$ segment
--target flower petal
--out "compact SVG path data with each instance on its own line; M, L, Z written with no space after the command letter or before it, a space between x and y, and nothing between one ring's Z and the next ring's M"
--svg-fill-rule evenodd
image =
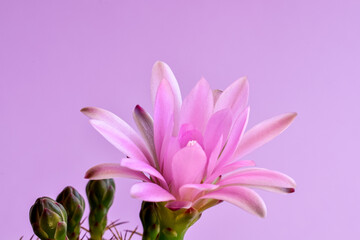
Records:
M134 129L127 124L127 123L117 116L111 112L100 108L94 107L88 107L81 109L81 112L91 119L97 120L101 121L105 123L109 126L113 128L122 133L129 139L141 150L144 155L148 160L152 161L152 158L143 140Z
M159 202L175 200L175 197L167 191L158 185L153 183L148 182L144 182L142 183L138 183L133 185L130 191L131 196L135 198L139 199L143 201L154 202Z
M229 173L237 170L240 168L247 167L251 167L255 166L255 162L251 160L239 160L232 163L226 165L212 173L208 180L205 182L211 182L221 175Z
M154 140L154 131L153 120L149 114L141 107L137 105L134 110L133 115L134 120L143 138L146 142L152 154L152 156L154 160L153 166L158 167L158 165L155 147Z
M296 113L286 113L266 120L258 124L244 134L243 138L239 144L235 152L234 157L236 159L238 159L254 150L259 147L268 142L284 131L291 123L297 115Z
M187 209L191 207L192 206L192 202L190 201L181 201L175 200L177 201L172 201L167 203L165 206L166 207L174 211L181 209Z
M157 61L153 66L152 70L151 83L151 96L153 104L155 104L156 97L158 89L159 86L162 80L165 79L169 82L170 85L175 98L176 105L180 108L182 101L180 89L177 81L172 71L169 66L165 63L160 61Z
M154 168L150 165L144 162L140 161L136 159L127 158L123 158L120 164L122 166L133 170L136 171L147 173L152 176L157 178L157 179L161 180L164 185L165 186L166 186L166 182L162 175Z
M165 136L168 131L172 132L168 127L171 120L173 120L174 108L174 103L173 99L174 97L169 84L167 80L165 79L160 83L156 97L155 107L154 112L154 140L156 152L159 159L163 142Z
M114 128L106 124L105 122L93 119L91 120L90 121L91 125L101 134L112 144L122 152L131 158L137 159L146 162L148 162L148 160L144 155L143 153L129 138L121 132Z
M202 193L203 193L217 189L219 187L218 185L210 184L186 184L182 186L179 188L180 199L191 201L195 201L196 196Z
M192 124L183 124L180 129L179 132L178 137L179 143L181 148L185 147L188 143L190 141L194 141L194 140L201 145L203 145L203 136L201 132L193 127Z
M182 104L182 99L180 89L177 81L172 71L169 66L165 63L160 61L158 61L153 65L152 72L151 81L150 85L151 89L151 97L153 105L155 106L157 96L158 88L160 87L161 83L165 78L169 84L169 86L174 97L172 99L174 107L174 120L175 124L174 131L177 132L178 128L179 115L181 106Z
M214 199L223 200L233 204L241 208L250 213L257 215L261 217L265 217L266 213L266 207L263 201L257 193L250 189L245 187L237 186L226 186L228 187L221 188L206 194L198 199Z
M220 96L223 91L218 89L215 89L211 92L213 92L214 105L214 107L216 103Z
M218 111L222 109L229 108L231 109L235 117L235 118L244 110L248 103L249 87L246 77L242 77L233 83L221 93L215 105L214 112Z
M282 173L275 171L259 168L248 168L230 175L226 176L220 180L219 185L242 185L252 187L261 188L265 190L286 193L291 193L295 191L296 184L294 180L288 176Z
M215 147L211 153L210 157L208 157L208 160L206 170L207 170L206 174L207 178L212 175L212 173L216 166L218 160L219 154L220 156L221 151L223 148L223 136L220 136L218 142ZM214 180L213 178L212 181L206 181L210 183Z
M249 115L249 108L248 106L238 118L233 125L233 126L229 135L229 137L225 146L223 152L222 152L217 165L215 169L218 169L222 167L232 160L232 157L235 150L241 139L246 127L248 121Z
M208 157L210 157L210 156L217 144L221 136L226 140L230 131L232 124L232 114L230 110L231 109L222 109L212 115L207 124L204 134L204 149Z
M120 166L120 164L114 163L106 163L104 164L100 164L93 167L88 170L85 175L85 178L90 179L96 180L97 179L103 179L119 177L130 178L137 179L145 181L149 181L149 180L143 173L136 171L134 171L125 167Z
M159 160L162 174L169 185L171 185L173 180L172 173L172 165L173 157L180 149L179 142L177 138L169 135L165 136L165 137L161 154L161 159Z
M195 86L191 91L189 95L185 98L183 103L181 107L180 116L180 127L184 124L191 124L193 127L201 132L203 132L205 126L213 111L213 94L207 81L203 77Z
M206 164L206 156L200 145L196 143L191 143L187 146L178 151L174 156L172 160L172 171L173 185L174 189L179 189L182 185L192 183L200 183L203 177Z

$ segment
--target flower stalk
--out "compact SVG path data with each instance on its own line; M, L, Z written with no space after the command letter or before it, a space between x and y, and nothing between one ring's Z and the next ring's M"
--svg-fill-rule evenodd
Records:
M143 225L143 240L180 240L184 239L186 232L201 216L199 212L193 208L186 209L172 210L166 207L165 208L166 203L144 202L143 201L142 206L140 213L140 217Z

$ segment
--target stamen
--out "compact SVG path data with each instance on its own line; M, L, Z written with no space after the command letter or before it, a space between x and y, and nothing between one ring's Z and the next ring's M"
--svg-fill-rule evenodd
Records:
M192 140L188 142L187 145L188 146L193 146L198 142L196 140Z

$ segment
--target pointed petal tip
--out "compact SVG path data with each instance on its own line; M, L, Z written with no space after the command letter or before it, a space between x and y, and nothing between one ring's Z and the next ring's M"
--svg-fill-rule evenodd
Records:
M287 193L294 193L295 192L295 188L288 188L284 191Z
M267 214L266 208L262 211L258 212L258 216L261 218L266 218Z
M143 109L140 105L136 105L134 109L135 114L136 113L139 113L140 114L145 112L144 107Z
M262 205L257 208L254 213L256 215L263 219L266 218L267 214L267 208L264 202L262 202Z
M159 60L157 61L153 64L153 70L158 69L170 69L169 65L166 63L162 61Z
M162 62L164 61L159 60L155 61L155 62L153 66L165 64L167 63Z
M80 112L87 116L87 117L92 118L97 114L97 113L102 112L105 110L95 107L85 107L81 109Z
M290 120L292 121L296 118L294 117L297 117L298 113L296 112L289 112L291 113L287 113Z
M201 77L199 81L201 82L208 83L208 81L204 78L206 77L202 76Z
M201 86L209 89L210 92L211 90L210 85L208 81L202 76L199 81L198 84Z
M95 180L106 179L106 177L102 176L102 174L103 168L101 164L99 165L97 165L87 170L84 177L86 179ZM108 178L110 178L109 176Z
M91 168L87 170L84 176L85 179L90 179L95 175L96 171L94 168Z
M237 84L241 85L244 84L248 84L248 80L247 76L243 76L239 78L232 84Z
M81 109L80 112L83 112L81 113L85 114L90 111L91 111L91 107L85 107Z
M87 171L84 176L84 179L89 179L90 178L90 174L87 172L89 171Z

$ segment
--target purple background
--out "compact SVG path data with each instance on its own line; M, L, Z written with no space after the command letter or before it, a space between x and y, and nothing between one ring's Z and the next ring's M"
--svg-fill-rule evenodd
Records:
M80 1L0 0L0 138L1 154L0 183L0 226L2 239L31 238L31 229L28 219L28 210L38 196L47 195L54 198L67 185L74 185L83 195L86 182L82 177L88 168L101 162L116 162L123 156L93 129L79 110L85 106L100 106L116 113L134 126L132 119L132 109L138 103L151 112L149 83L152 64L157 60L165 61L171 66L180 84L184 96L203 75L214 88L224 88L239 77L247 75L250 83L251 126L269 117L285 112L297 111L299 115L291 127L279 137L250 155L249 159L255 160L259 166L281 171L293 177L299 183L296 192L290 195L260 192L268 206L268 217L263 219L250 215L232 205L225 203L206 211L200 221L188 231L186 239L287 239L357 239L360 234L359 153L360 115L359 111L360 69L360 1L123 1ZM134 181L118 179L116 198L109 218L131 221L122 229L131 229L140 224L138 217L140 201L129 197L129 188Z

